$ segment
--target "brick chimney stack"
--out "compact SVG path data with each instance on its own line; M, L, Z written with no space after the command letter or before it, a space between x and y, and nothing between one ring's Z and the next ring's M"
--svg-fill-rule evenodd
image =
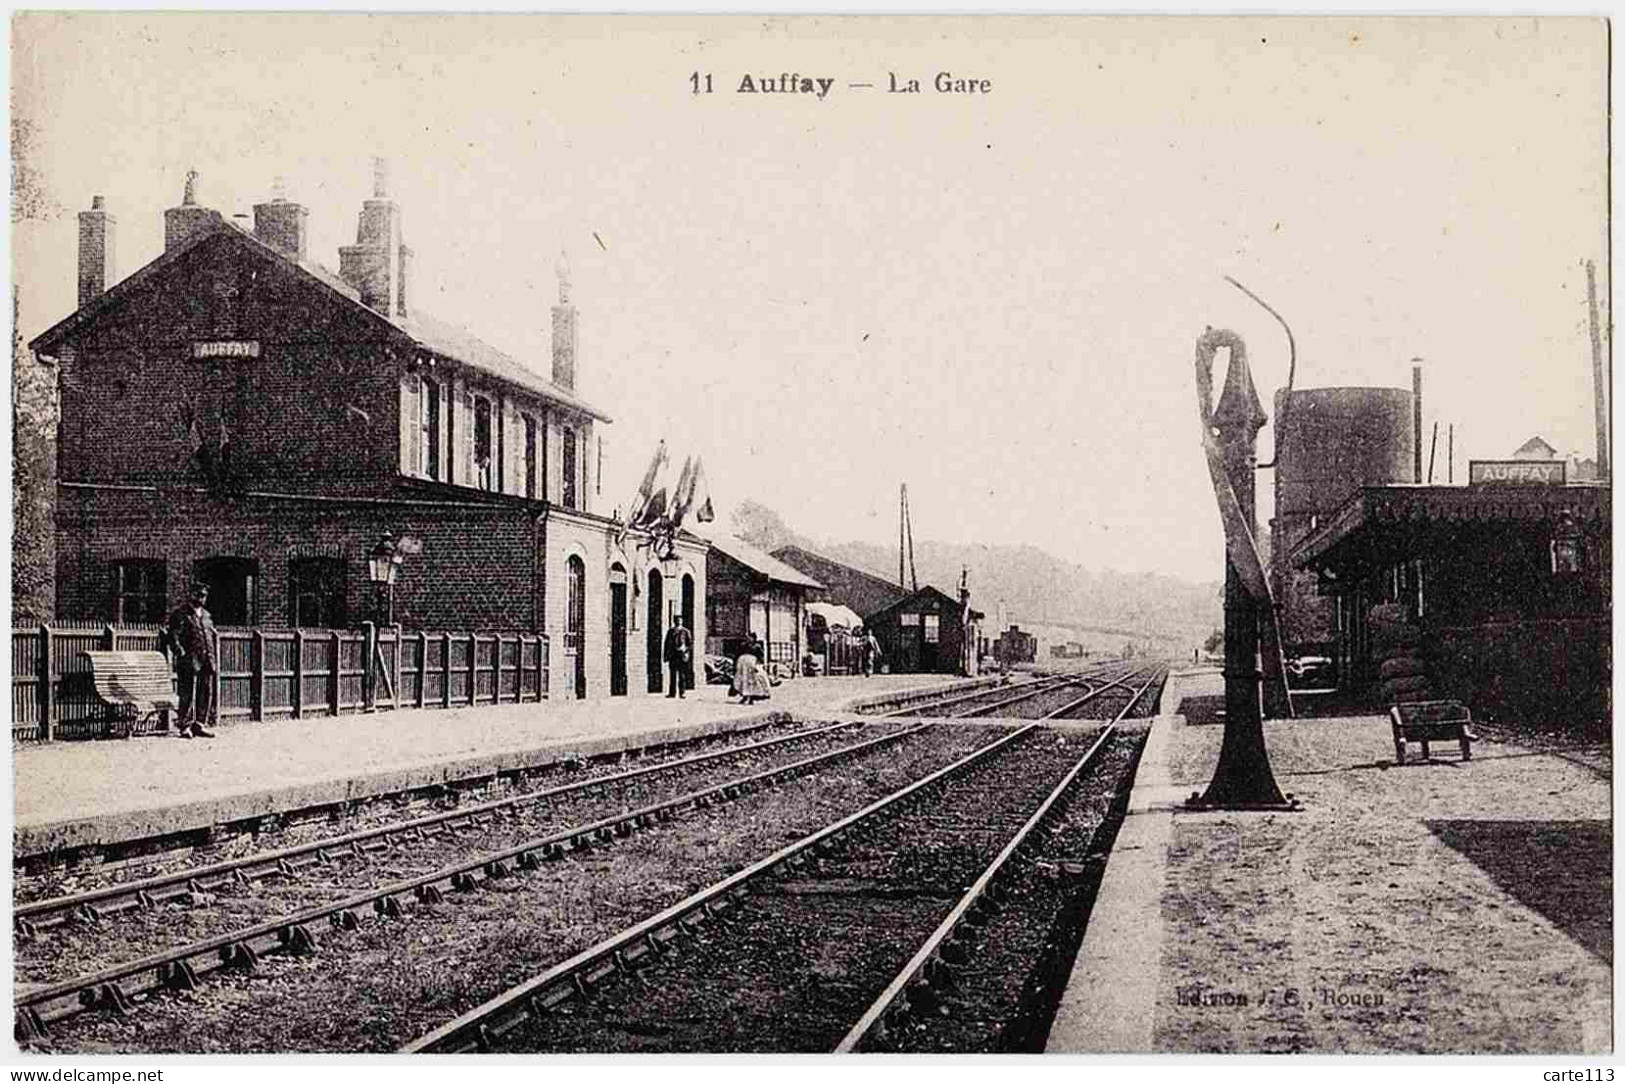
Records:
M78 304L81 308L105 291L115 279L115 235L116 219L106 212L102 195L94 195L91 210L79 212L78 269Z
M301 260L306 258L306 225L308 211L306 207L285 197L282 179L278 177L273 186L273 199L269 202L254 205L254 234L259 240Z
M165 253L168 254L184 247L203 234L224 226L224 221L218 212L198 205L196 195L197 180L199 176L196 170L188 170L182 205L165 211Z
M574 391L578 337L577 309L570 301L570 282L567 256L562 252L555 268L559 283L559 303L552 308L553 331L552 342L553 359L552 370L552 383L567 391Z
M365 201L359 216L356 245L340 247L340 276L360 292L362 302L387 317L404 315L406 300L402 273L404 266L401 249L401 211L388 194L388 161L383 158L374 158L374 197Z

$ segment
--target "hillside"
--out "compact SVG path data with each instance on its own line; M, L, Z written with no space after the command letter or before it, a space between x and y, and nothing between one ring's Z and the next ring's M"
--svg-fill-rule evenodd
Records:
M1008 621L1027 627L1050 626L1039 638L1050 643L1060 639L1062 629L1073 629L1085 643L1115 639L1154 640L1161 646L1183 650L1199 642L1222 623L1220 583L1195 582L1157 574L1129 575L1107 570L1096 571L1056 557L1033 546L980 546L915 540L915 557L920 583L930 583L952 594L957 587L962 568L968 570L973 605L987 614L986 628L992 629L1002 601ZM733 533L766 550L793 543L895 582L897 575L896 549L860 542L840 542L811 538L794 531L770 508L747 500L732 514Z

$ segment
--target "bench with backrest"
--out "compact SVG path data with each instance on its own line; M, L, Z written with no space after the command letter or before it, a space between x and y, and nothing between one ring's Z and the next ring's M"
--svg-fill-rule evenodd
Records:
M1471 760L1470 711L1465 705L1453 700L1436 700L1396 704L1390 710L1397 764L1405 764L1405 748L1408 741L1421 743L1423 758L1430 757L1429 742L1434 741L1459 741L1462 760Z
M111 714L113 734L127 738L138 732L162 729L156 723L167 723L167 714L178 708L179 698L174 688L172 671L165 655L156 651L85 651L80 654L90 663L94 690Z

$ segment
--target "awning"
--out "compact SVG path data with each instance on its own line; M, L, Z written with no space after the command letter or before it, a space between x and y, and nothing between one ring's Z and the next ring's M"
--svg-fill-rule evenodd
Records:
M1366 487L1355 494L1298 545L1289 561L1297 568L1322 568L1359 562L1365 556L1402 550L1422 536L1492 524L1545 530L1566 519L1576 526L1608 524L1611 516L1611 490L1605 485L1585 484L1560 486L1516 486L1512 485L1434 486L1398 485Z
M843 605L819 602L806 604L805 608L808 613L822 616L829 627L841 627L852 629L862 625L862 618L854 611Z

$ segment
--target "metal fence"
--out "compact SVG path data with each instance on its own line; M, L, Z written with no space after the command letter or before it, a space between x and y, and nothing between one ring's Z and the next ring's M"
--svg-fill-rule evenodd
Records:
M407 707L445 707L544 700L548 695L549 643L547 635L523 633L415 632L366 626L361 629L222 628L217 631L218 667L215 701L221 721L282 719ZM57 625L12 629L12 740L39 741L103 736L109 732L109 714L93 690L89 664L80 653L92 650L159 650L159 625Z

